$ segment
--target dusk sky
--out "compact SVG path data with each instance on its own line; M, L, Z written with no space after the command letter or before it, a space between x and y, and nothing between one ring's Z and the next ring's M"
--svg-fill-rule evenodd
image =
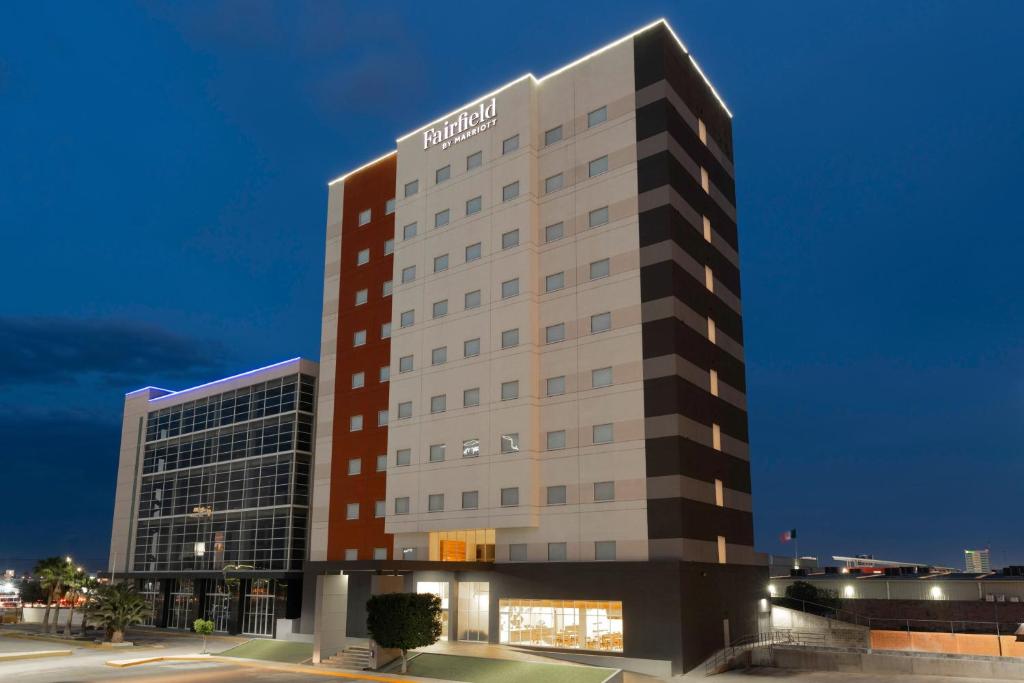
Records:
M542 75L660 17L667 17L733 112L756 537L761 552L793 553L777 536L796 526L802 555L852 554L960 566L964 547L992 547L994 565L1024 564L1018 517L1024 482L1024 227L1020 209L1024 130L1024 80L1020 50L1024 4L1017 2L620 2L516 3L517 22L504 4L401 3L248 1L219 3L5 3L0 9L0 230L3 259L0 305L0 568L28 569L42 555L70 554L93 569L106 568L124 392L149 384L178 389L295 356L318 358L327 181L391 149L396 137L527 72Z

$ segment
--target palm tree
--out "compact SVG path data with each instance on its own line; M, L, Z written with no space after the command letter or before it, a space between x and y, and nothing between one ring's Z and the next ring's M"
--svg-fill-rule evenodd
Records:
M111 643L124 643L124 634L128 627L135 624L143 623L148 615L150 607L143 597L136 592L133 585L126 583L121 583L103 587L98 591L93 605L88 612L94 623L103 626L111 633Z
M96 597L98 588L101 586L95 577L85 576L81 579L81 587L80 592L84 599L82 609L81 636L87 636L87 626L90 608Z
M51 604L59 599L61 593L66 563L61 557L50 557L37 562L33 571L38 578L41 587L47 595L47 602L42 625L43 634L49 631L49 620ZM59 604L53 621L56 623L59 612Z
M69 611L65 624L63 638L71 638L71 626L76 604L79 597L84 586L83 580L86 578L81 567L75 568L69 564L65 580L68 587Z

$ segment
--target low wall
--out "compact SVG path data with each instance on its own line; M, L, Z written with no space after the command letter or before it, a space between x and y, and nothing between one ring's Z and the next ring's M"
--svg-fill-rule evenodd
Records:
M42 624L46 607L24 607L22 619L23 623L38 624ZM55 609L51 608L49 618L50 625L54 623L54 615L59 611L57 623L61 629L66 622L70 610L67 608ZM82 611L77 609L72 618L72 626L80 626L82 618Z
M771 609L771 625L773 629L782 630L805 631L823 634L826 645L836 647L869 647L869 629L865 626L861 626L775 605Z
M982 657L966 655L951 655L902 652L873 652L867 653L820 650L797 647L776 646L773 650L773 665L780 668L805 670L862 673L885 676L907 674L973 678L978 679L1024 679L1024 662L1008 657Z
M975 634L880 630L870 631L870 647L874 650L905 651L965 655L974 655L998 657L1024 658L1024 643L1018 642L1015 636L999 636L992 634Z

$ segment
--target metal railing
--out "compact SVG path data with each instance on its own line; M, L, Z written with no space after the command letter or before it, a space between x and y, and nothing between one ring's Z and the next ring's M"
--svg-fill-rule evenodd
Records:
M721 672L735 658L745 652L761 647L769 647L785 644L824 647L826 643L826 634L821 632L787 629L774 629L737 639L729 646L717 652L705 662L705 675L710 675Z

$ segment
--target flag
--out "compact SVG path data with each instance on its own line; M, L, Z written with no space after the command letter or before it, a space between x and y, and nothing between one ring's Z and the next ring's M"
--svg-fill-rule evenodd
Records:
M780 535L780 541L784 543L788 542L797 538L797 531L795 528L788 531L784 532Z

